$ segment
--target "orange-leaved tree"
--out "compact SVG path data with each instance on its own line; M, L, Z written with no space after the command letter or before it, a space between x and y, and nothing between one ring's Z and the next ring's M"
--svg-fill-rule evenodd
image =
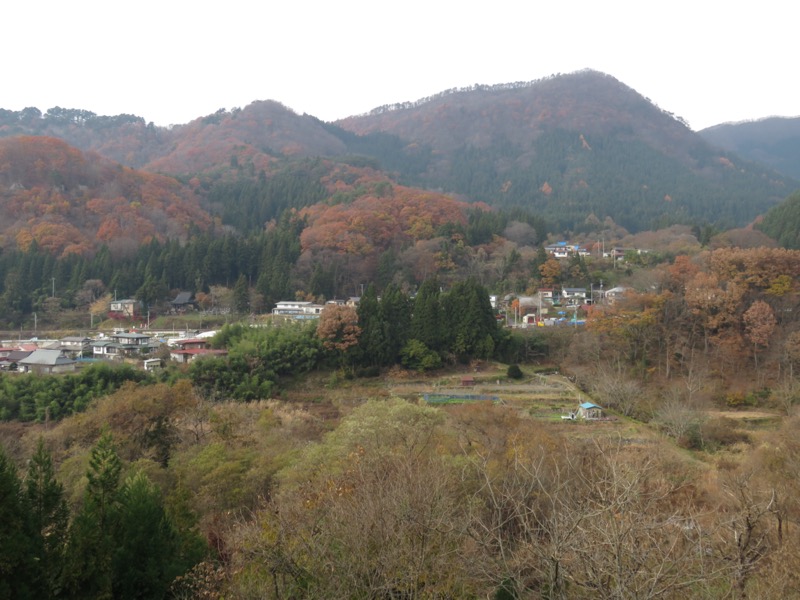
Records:
M357 346L361 330L358 324L358 315L355 309L348 306L331 305L324 308L321 314L317 329L317 334L326 349L338 353L342 368L346 365L350 349Z

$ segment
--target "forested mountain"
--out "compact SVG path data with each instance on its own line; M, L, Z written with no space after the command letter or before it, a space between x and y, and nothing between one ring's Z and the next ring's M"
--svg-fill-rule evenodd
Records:
M269 164L277 157L335 156L346 154L345 144L326 131L314 117L300 116L275 101L261 101L251 103L245 109L223 110L172 129L171 134L172 143L167 152L160 156L153 156L144 167L149 170L179 174L194 173L220 167L253 164L255 174L262 170L269 172Z
M185 240L192 230L200 232L209 228L212 222L210 215L200 207L199 200L189 187L172 178L130 169L92 153L83 153L57 138L20 136L0 140L0 247L26 249L34 242L43 250L55 255L84 254L105 243L113 249L135 249L138 245L155 238Z
M759 229L786 248L795 249L800 249L800 191L788 198L778 206L772 208L758 225Z
M0 137L27 135L57 137L82 150L91 150L127 166L174 174L196 173L217 167L227 167L235 156L262 168L268 167L271 156L338 155L346 152L344 144L324 130L317 119L307 116L300 116L275 101L256 101L243 109L221 110L188 123L167 128L145 123L144 119L131 115L99 116L87 110L52 108L43 113L34 107L19 111L0 110Z
M371 113L339 121L338 126L359 134L386 132L407 140L410 147L427 149L434 157L416 183L455 191L497 206L523 205L565 228L578 228L589 212L601 217L609 216L632 231L677 222L707 221L729 226L745 224L793 191L799 184L709 145L680 119L664 111L610 76L588 71L534 82L453 90L413 103L381 107Z
M698 133L711 143L746 158L769 166L787 176L800 179L800 118L772 117L753 121L721 124L703 130Z
M135 115L102 116L87 110L53 107L43 113L38 108L28 107L18 112L0 108L0 137L27 136L43 136L60 138L71 145L84 151L90 150L129 167L140 168L155 157L161 156L169 150L172 136L169 129L156 126Z
M83 110L52 108L43 113L32 107L17 112L0 109L0 136L31 134L61 137L81 150L93 150L126 165L188 178L204 173L206 190L220 181L258 182L260 186L277 172L284 172L288 160L327 157L388 172L397 183L456 194L491 205L523 207L549 220L555 230L581 229L587 216L609 217L630 230L640 231L674 223L713 223L720 227L743 226L793 192L800 184L710 145L683 122L610 76L588 71L531 82L452 90L412 103L380 107L367 114L327 124L309 115L299 115L275 101L257 101L243 108L223 109L182 126L157 127L129 114L105 118ZM302 185L317 185L316 179Z

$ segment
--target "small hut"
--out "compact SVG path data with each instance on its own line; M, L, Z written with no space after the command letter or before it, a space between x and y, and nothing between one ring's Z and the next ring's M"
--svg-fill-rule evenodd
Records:
M581 403L578 409L578 417L588 420L594 420L599 419L603 417L602 411L604 410L599 406L590 402L585 402Z

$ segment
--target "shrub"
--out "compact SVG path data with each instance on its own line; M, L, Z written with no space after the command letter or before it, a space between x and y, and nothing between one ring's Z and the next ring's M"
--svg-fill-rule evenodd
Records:
M524 375L518 364L513 364L508 366L507 373L507 377L513 379L522 379Z
M376 377L380 375L380 367L373 365L371 366L363 367L356 369L356 377L363 378L369 378Z
M411 338L403 348L401 352L401 362L406 368L420 371L424 371L438 368L442 365L441 358L437 353L430 349L422 342Z
M701 425L700 432L703 448L706 450L712 451L741 442L748 443L750 439L747 433L738 429L734 420L722 416L721 418L709 420Z

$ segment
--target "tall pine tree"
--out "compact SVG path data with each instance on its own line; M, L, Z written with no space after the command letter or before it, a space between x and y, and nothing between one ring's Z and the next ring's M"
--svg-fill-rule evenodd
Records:
M0 446L0 599L20 599L35 598L39 596L35 580L34 559L30 522L30 514L27 503L24 499L21 484L16 467Z
M69 512L64 495L64 488L56 479L51 456L45 448L43 439L40 438L35 452L30 462L25 483L25 498L30 511L33 549L37 567L38 594L43 598L54 598L58 596L60 589L69 518Z
M113 598L113 559L115 548L115 533L117 520L119 516L119 484L122 467L110 434L105 432L92 450L87 475L88 482L83 505L71 524L65 562L64 587L69 597L74 599L91 598L102 600Z
M411 325L411 337L423 343L428 349L438 352L444 351L444 329L443 314L440 302L440 292L438 280L434 278L423 281L415 299Z
M171 582L191 565L183 564L181 553L181 541L171 521L166 515L159 491L143 473L138 473L125 481L119 494L120 508L117 524L116 541L113 564L113 590L115 599L155 599L164 597Z

